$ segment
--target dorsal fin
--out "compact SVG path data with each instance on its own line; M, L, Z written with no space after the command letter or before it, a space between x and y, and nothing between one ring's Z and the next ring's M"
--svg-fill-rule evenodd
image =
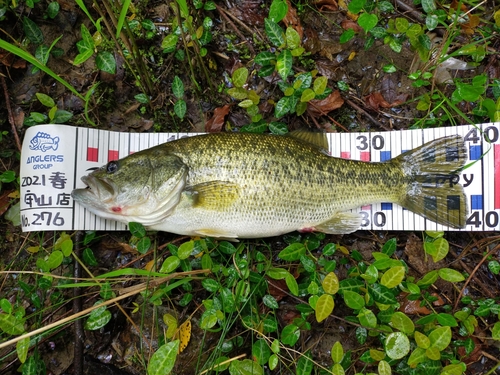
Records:
M328 141L325 133L319 132L313 132L302 130L296 130L289 133L288 135L295 138L313 145L328 153L329 148L328 145Z

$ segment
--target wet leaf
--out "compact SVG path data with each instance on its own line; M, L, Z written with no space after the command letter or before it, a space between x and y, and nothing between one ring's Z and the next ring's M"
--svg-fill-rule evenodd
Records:
M180 246L179 245L177 256L182 260L186 259L190 256L193 251L194 247L194 242L193 240L182 243Z
M410 342L407 336L402 332L393 332L388 335L385 341L385 350L388 357L392 359L400 359L407 355L410 351Z
M254 61L257 64L264 66L272 65L275 63L276 59L276 55L270 52L267 51L259 53L255 58Z
M285 42L284 33L280 26L275 22L267 18L265 20L265 28L266 34L271 42L271 43L277 47L281 47Z
M281 122L279 122L273 121L275 122L270 122L268 126L269 126L269 130L272 134L283 135L287 133L288 133L288 128L286 124Z
M291 74L292 70L292 62L293 64L292 55L290 51L291 50L285 49L278 55L277 60L276 69L278 73L284 81Z
M172 370L175 364L179 349L180 340L176 340L163 345L153 354L150 360L147 369L148 375L168 375Z
M180 265L180 261L179 257L172 255L165 259L159 271L161 273L166 273L168 274L176 270L179 265Z
M391 304L397 303L397 301L394 295L390 289L380 284L376 283L368 287L368 291L373 298L376 302L388 305Z
M90 330L97 330L103 327L111 320L112 316L110 311L105 306L101 306L92 311L89 316L85 324L85 329Z
M281 251L278 255L279 258L286 261L296 261L300 259L300 257L306 253L306 249L304 245L301 243L293 243Z

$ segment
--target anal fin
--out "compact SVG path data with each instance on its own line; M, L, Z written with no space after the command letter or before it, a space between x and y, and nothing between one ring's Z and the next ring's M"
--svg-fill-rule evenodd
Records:
M359 229L361 225L363 218L361 214L354 212L346 211L336 213L336 214L329 220L313 227L317 231L332 234L346 234L351 233Z

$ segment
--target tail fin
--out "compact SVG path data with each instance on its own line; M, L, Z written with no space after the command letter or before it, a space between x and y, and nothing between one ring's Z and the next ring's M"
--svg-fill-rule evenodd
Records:
M458 171L465 163L467 159L467 153L463 138L458 135L453 135L431 141L415 149L402 154L393 160L399 163L409 180L406 194L399 203L403 207L437 223L456 228L464 228L468 211L466 198L462 187L459 183Z

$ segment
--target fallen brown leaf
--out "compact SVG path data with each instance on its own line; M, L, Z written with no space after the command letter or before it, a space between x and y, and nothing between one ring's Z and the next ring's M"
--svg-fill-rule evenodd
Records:
M401 96L397 98L394 102L390 103L385 100L383 96L380 92L373 92L364 98L367 105L369 106L373 109L377 111L381 108L389 108L402 104L406 99L406 95Z
M221 131L224 124L224 120L226 115L229 113L230 105L227 104L222 107L219 107L214 110L214 113L212 117L206 122L205 127L205 131L210 133L213 132L219 132Z
M405 314L414 315L428 315L432 312L425 306L420 306L421 301L417 300L408 300L405 298L400 308L400 311L404 312Z
M9 196L14 190L10 190L8 191L4 191L0 197L0 216L4 214L6 212L10 205L11 199Z
M350 19L344 19L341 23L341 27L345 30L352 29L356 32L360 32L363 30L360 25L356 22Z
M327 97L325 99L319 100L314 99L308 102L307 111L310 116L315 117L319 117L328 114L329 112L341 107L345 103L340 94L339 90L336 90Z
M314 5L316 5L320 11L334 11L338 10L338 5L337 1L333 0L319 0L315 2Z

